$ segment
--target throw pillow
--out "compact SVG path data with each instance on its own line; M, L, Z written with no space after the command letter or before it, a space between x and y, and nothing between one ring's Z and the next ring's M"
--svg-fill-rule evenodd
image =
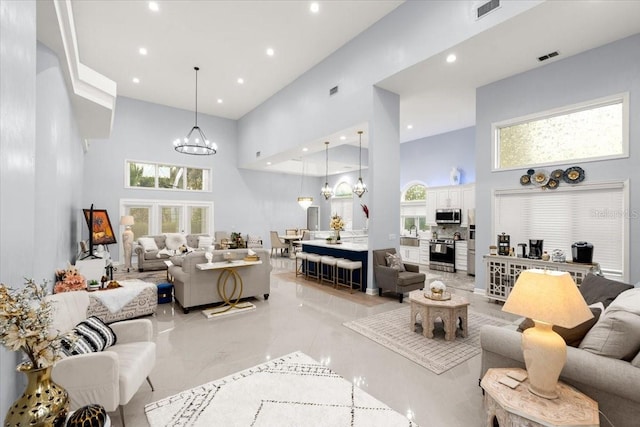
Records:
M166 237L165 244L167 249L173 251L177 251L182 245L187 246L187 241L186 236L181 233L166 233L165 236Z
M628 284L612 280L589 273L583 280L579 289L588 305L600 302L604 304L605 308L609 306L614 299L621 293L629 289L633 288L633 286Z
M65 335L61 340L60 350L63 356L70 356L82 354L86 354L94 352L93 348L87 340L83 337L78 335L72 330L69 334Z
M400 254L396 254L388 253L388 251L385 257L388 266L397 270L400 272L404 272L405 268L401 258Z
M581 343L579 348L604 356L630 361L640 352L640 287L626 291L620 294L607 309L599 320L586 335Z
M98 318L94 316L91 316L77 325L74 329L77 335L81 336L90 344L94 351L101 351L115 344L117 340L116 336L112 329Z
M139 238L138 239L138 244L142 246L145 251L145 252L152 251L158 251L158 247L154 239L150 237L141 237Z
M199 236L198 239L198 249L206 249L213 245L213 237L209 236Z
M602 303L597 303L597 306L590 306L590 309L594 317L573 328L565 328L555 325L551 328L562 337L568 346L578 347L589 330L596 324L604 309ZM534 326L533 319L527 318L519 325L519 331L523 331Z

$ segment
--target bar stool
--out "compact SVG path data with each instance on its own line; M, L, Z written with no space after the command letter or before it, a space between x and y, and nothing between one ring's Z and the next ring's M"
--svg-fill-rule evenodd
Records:
M321 275L319 281L323 282L324 281L331 283L335 285L336 281L336 271L337 261L338 261L335 257L326 255L321 257L320 273ZM326 273L324 272L326 268Z
M353 286L357 284L357 290L362 288L362 261L342 260L338 261L336 266L337 270L336 279L336 286L344 286L349 288L351 293L353 292ZM360 281L357 283L353 281L353 274L354 270L359 270L359 275ZM343 281L340 280L340 270L342 270L343 276ZM347 271L349 272L349 277L347 281Z
M296 253L295 264L295 276L304 275L306 276L307 266L305 265L307 259L308 253L304 252L298 252ZM300 264L298 266L298 260L300 260Z
M320 281L321 275L321 256L317 254L307 253L306 265L305 276L307 279L312 278Z

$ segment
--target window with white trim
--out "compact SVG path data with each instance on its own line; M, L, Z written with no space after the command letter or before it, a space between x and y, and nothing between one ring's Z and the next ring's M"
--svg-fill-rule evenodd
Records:
M401 221L401 230L404 230L407 234L415 229L415 232L428 230L426 218L426 186L422 184L410 184L401 195L400 215Z
M628 241L629 219L636 214L628 212L628 183L616 182L617 183L588 184L572 188L542 191L538 189L504 190L496 191L494 199L494 235L504 233L510 236L510 243L513 248L519 243L529 244L529 239L543 239L543 250L551 254L556 248L563 251L568 262L572 260L571 244L580 241L586 241L594 245L593 262L599 264L603 274L613 279L628 280Z
M628 157L629 114L628 103L628 94L620 94L583 103L543 112L528 116L493 124L494 146L494 170L502 170L585 161Z
M335 189L334 196L331 200L331 210L330 217L336 214L340 216L345 224L344 230L353 230L353 194L351 185L344 181L343 181L336 185ZM329 228L327 223L327 229Z
M126 161L125 174L125 188L141 188L164 189L178 191L210 191L211 179L211 169L194 168L185 166L133 161Z
M136 238L148 235L154 235L166 233L179 232L187 234L213 234L213 202L206 202L184 201L123 199L120 203L122 215L131 215L135 218L132 230Z

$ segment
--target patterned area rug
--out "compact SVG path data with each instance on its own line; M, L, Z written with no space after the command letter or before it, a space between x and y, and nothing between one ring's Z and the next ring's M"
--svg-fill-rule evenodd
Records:
M140 272L136 269L132 269L129 273L125 269L121 271L115 271L113 275L115 281L122 280L129 280L136 279L156 284L163 283L167 282L167 270L155 270Z
M415 426L417 425L303 353L296 352L144 406L150 427L179 426L253 426L257 427L268 426L359 426L368 427Z
M425 338L422 334L422 327L416 323L413 331L409 329L410 307L407 303L404 307L345 323L345 326L384 346L435 373L440 374L481 353L479 331L483 325L493 325L500 326L508 324L509 322L469 311L468 316L468 336L464 338L457 336L454 341L445 341L442 324L436 325L433 339Z

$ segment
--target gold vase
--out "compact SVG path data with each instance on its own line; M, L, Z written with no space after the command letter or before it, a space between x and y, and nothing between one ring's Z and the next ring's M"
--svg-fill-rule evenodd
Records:
M51 380L52 367L33 369L28 365L22 364L16 369L27 376L28 382L27 386L21 397L17 399L9 409L4 422L5 427L16 426L60 427L64 426L69 407L68 394L66 390Z

